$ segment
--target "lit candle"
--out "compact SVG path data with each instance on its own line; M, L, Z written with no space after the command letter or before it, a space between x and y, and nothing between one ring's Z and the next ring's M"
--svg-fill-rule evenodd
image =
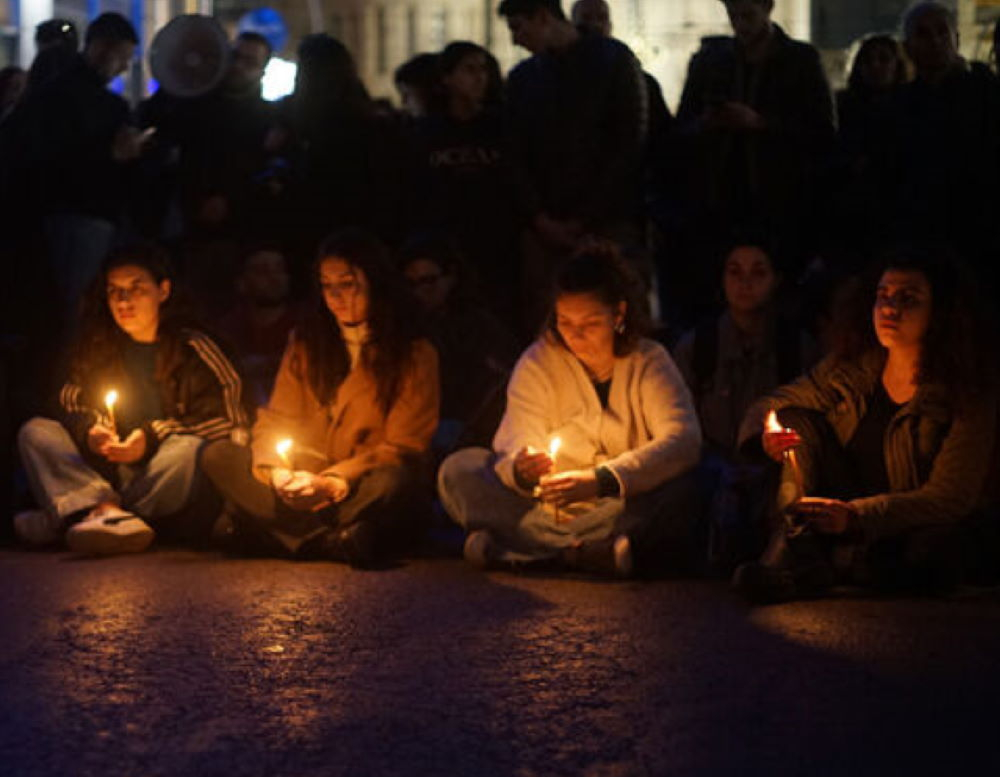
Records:
M801 498L805 496L804 482L800 466L794 449L790 449L783 452L783 458L789 465L791 469L797 492L797 498ZM770 432L777 432L790 431L792 430L783 428L777 418L776 411L772 409L769 413L766 420L766 429Z
M118 399L118 394L116 390L111 390L106 393L104 401L107 409L110 423L109 427L116 437L118 437L114 412L114 406Z
M290 439L283 439L276 444L276 451L287 469L292 469L290 455L289 455L293 445L293 441Z
M549 450L549 455L553 464L553 472L556 468L556 460L557 454L561 446L561 438L557 437L553 437L550 443Z
M549 456L552 461L552 474L555 474L556 468L556 461L558 452L561 447L561 438L557 436L552 438L549 447ZM558 505L554 505L554 520L558 523L560 520L560 515Z

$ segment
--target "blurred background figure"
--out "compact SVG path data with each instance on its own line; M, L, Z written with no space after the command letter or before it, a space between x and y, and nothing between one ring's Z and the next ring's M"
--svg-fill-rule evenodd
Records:
M886 195L875 178L873 165L889 131L894 99L900 86L909 81L909 68L901 45L889 35L875 35L864 39L853 61L846 88L837 93L839 157L836 180L832 182L835 189L836 226L828 232L842 264L857 269L863 264L865 247L871 246L887 215Z
M380 117L370 96L360 79L351 53L340 41L324 33L305 36L298 49L299 63L294 92L278 105L278 127L269 140L269 150L285 157L290 167L288 186L281 204L280 237L295 256L311 256L323 235L343 227L362 227L391 242L400 228L401 204L409 185L408 158L394 122Z
M255 32L242 32L231 44L229 64L220 85L199 97L176 97L162 88L138 107L139 123L144 127L156 129L157 164L147 166L147 189L157 194L143 198L147 210L137 220L151 235L180 239L183 271L190 292L203 306L217 310L226 305L239 264L239 240L260 229L256 178L267 166L266 138L274 122L274 106L262 98L262 76L273 51L267 40Z
M472 42L458 41L449 44L437 58L439 80L428 115L411 125L416 168L409 210L419 227L443 230L455 237L478 282L484 302L509 326L516 326L520 270L516 204L501 108L502 80L497 62L489 52Z
M716 282L707 272L718 248L711 237L731 227L753 224L766 231L795 274L805 263L813 246L824 191L816 180L829 164L834 149L835 133L833 97L817 50L808 43L792 39L773 20L774 0L723 0L734 35L705 38L699 51L693 56L678 111L678 133L682 165L678 206L681 212L677 258L668 270L682 298L674 300L678 306L706 309Z
M0 124L11 114L23 95L27 82L27 74L22 68L15 66L8 66L0 69Z
M243 252L242 266L235 283L236 303L220 323L219 331L236 351L238 365L244 378L245 397L253 408L266 404L291 331L299 319L299 307L292 301L290 278L285 254L278 244L261 243L246 247Z
M79 47L79 37L75 25L67 19L54 18L38 24L35 31L36 54L29 71L29 84L32 89L38 89L72 66Z
M516 352L513 338L480 301L467 274L464 258L454 240L443 232L426 232L409 238L401 250L399 265L418 303L425 330L438 352L441 381L441 405L440 422L434 441L434 452L439 459L459 445L487 445L495 432L503 410L503 390Z
M403 114L411 119L420 119L428 114L440 83L437 54L420 53L405 62L396 69L394 78Z

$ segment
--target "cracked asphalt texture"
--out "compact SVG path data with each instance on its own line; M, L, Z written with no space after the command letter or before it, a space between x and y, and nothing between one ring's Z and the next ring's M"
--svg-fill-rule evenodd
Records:
M83 561L65 553L0 552L0 775L573 775L723 775L1000 774L1000 597L994 592L939 600L852 598L750 609L718 581L605 582L475 572L456 559L414 559L388 571L362 572L332 564L225 558L217 554L167 550L136 556Z

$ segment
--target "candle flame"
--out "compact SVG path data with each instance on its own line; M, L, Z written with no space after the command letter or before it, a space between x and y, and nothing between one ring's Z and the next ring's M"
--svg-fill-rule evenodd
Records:
M105 396L105 402L106 406L110 409L114 406L118 399L118 392L115 390L109 390Z
M276 451L283 460L287 462L287 457L293 443L291 439L283 439L276 444Z
M768 414L766 420L766 430L769 432L782 432L783 428L777 418L776 411L772 409Z
M561 438L555 437L550 441L549 452L549 456L554 460L560 448L562 443Z

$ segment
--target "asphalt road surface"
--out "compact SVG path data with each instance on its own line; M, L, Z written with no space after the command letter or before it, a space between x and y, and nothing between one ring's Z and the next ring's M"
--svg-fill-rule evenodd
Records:
M737 600L723 583L710 581L604 582L475 572L454 559L417 559L385 571L359 572L335 564L226 559L218 555L174 550L88 561L63 553L30 553L0 549L0 775L124 775L572 775L994 775L1000 773L1000 594L981 592L939 600L896 600L854 597L752 609Z

